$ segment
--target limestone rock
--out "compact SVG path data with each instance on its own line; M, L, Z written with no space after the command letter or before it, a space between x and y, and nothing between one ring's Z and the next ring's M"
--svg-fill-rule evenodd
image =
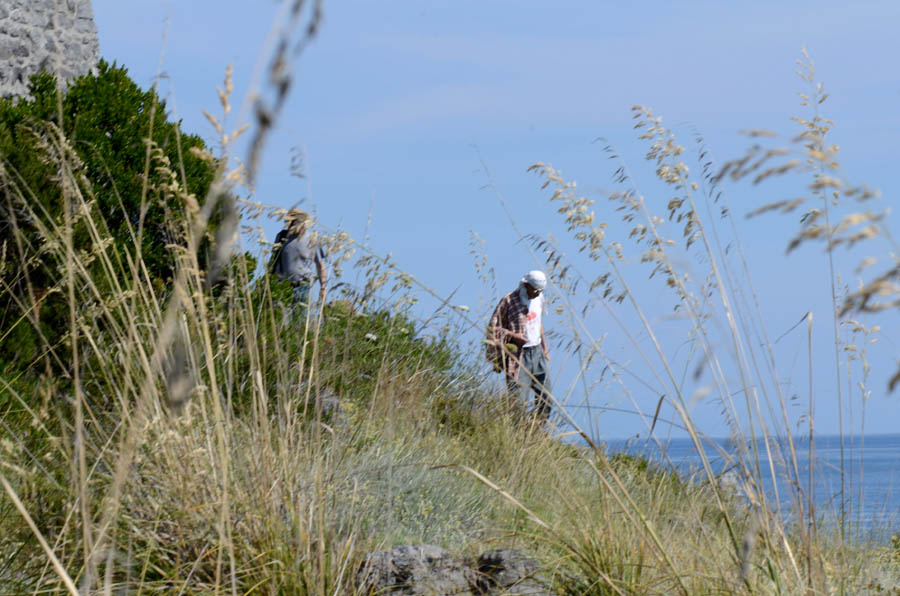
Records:
M422 546L399 546L392 549L368 554L356 577L356 583L366 595L445 596L450 595L473 596L472 586L476 584L475 572L460 559L453 557L442 548L430 545Z
M28 90L29 77L43 70L54 73L64 80L90 73L96 66L99 56L99 41L90 0L1 0L0 5L0 96L26 97Z
M537 561L516 550L502 549L485 552L479 557L476 568L435 545L418 546L399 546L392 549L368 554L356 575L356 585L362 593L370 596L379 595L428 596L550 596L551 592L538 574L539 568Z
M478 580L477 593L484 596L498 594L513 596L549 596L550 592L546 589L537 574L539 567L537 561L518 551L510 549L499 549L483 553L478 560Z

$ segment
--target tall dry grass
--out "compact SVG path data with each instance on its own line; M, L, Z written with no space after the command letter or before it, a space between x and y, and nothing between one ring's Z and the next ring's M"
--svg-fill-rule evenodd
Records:
M849 509L851 480L846 469L844 412L853 408L842 388L855 375L862 378L862 408L868 395L869 366L864 343L872 331L849 314L884 311L896 302L873 303L876 295L889 295L894 267L854 292L840 293L843 283L834 263L837 249L889 236L875 191L845 181L837 158L838 148L826 141L832 123L819 112L828 95L816 80L813 64L806 52L797 66L806 89L800 99L810 115L792 119L801 127L791 146L768 148L755 142L744 156L719 166L699 133L688 129L696 148L689 151L649 108L633 107L635 129L648 146L645 157L655 171L654 191L646 194L631 167L608 142L602 150L613 163L616 189L605 195L621 221L599 221L593 198L579 194L575 185L546 163L532 166L572 234L573 245L552 237L528 236L535 258L551 271L562 312L572 312L574 304L585 304L582 314L599 304L618 324L640 360L644 386L661 396L653 408L640 408L624 377L635 372L615 361L582 318L574 316L565 341L580 348L578 375L587 377L608 372L653 433L662 405L669 407L694 444L713 503L722 516L725 552L735 573L727 590L827 593L886 589L879 581L858 583L870 571L856 556L866 550L859 522ZM824 241L831 290L834 391L841 436L840 490L835 511L817 511L814 376L823 374L813 356L812 313L803 316L807 365L806 410L798 421L788 413L795 398L787 394L748 263L724 181L750 180L755 185L790 174L806 178L806 198L772 203L750 210L750 217L777 210L789 213L802 207L801 230L786 242L788 253L807 242ZM697 399L714 400L729 426L735 451L729 454L748 513L745 517L726 504L728 491L719 490L708 447L690 412ZM673 358L653 321L658 296L634 291L637 260L668 289L692 354L686 361ZM693 593L711 589L685 585L670 557L672 551L663 547L657 527L638 513L631 522L644 531L646 544L655 546L659 565L671 568L673 592ZM623 324L614 302L629 306L638 332ZM805 471L798 462L799 437L809 453ZM694 374L694 384L686 374L692 358L701 362ZM755 139L775 136L767 131L749 131ZM805 437L795 436L794 424L805 424ZM749 577L759 572L770 584ZM588 545L571 549L577 557ZM588 257L573 259L566 251ZM620 491L622 502L628 504L626 492ZM867 258L856 271L872 264Z
M677 195L662 212L682 227L677 241L670 238L625 164L615 172L622 189L608 197L620 207L643 260L676 296L738 446L738 490L723 488L709 461L681 379L624 272L626 250L591 213L591 204L551 166L536 165L579 246L601 270L580 274L562 258L560 247L535 238L560 293L558 304L572 322L572 349L582 360L581 375L593 375L594 361L608 367L623 388L629 385L573 305L578 279L608 308L632 307L652 345L643 356L659 390L703 455L703 475L691 483L639 459L568 444L543 431L523 428L470 364L443 357L448 346L407 327L415 278L338 233L327 240L338 255L343 247L357 249L358 300L318 306L298 316L276 283L233 255L239 221L278 211L235 199L241 180L253 181L254 168L227 170L229 142L237 135L212 117L224 140L217 179L208 197L191 197L179 182L178 168L148 143L147 167L167 174L157 193L184 201L187 217L172 221L177 274L164 292L150 285L139 253L116 254L70 143L55 126L43 132L66 207L62 221L36 211L11 172L3 172L7 190L45 238L44 255L60 264L56 292L64 292L69 310L66 375L50 376L44 359L0 387L8 400L0 475L6 497L0 501L0 585L7 593L245 593L352 594L361 557L371 550L402 543L434 543L468 555L499 545L520 547L538 558L552 591L570 594L856 593L897 582L896 556L818 529L796 461L795 445L770 340L760 350L747 338L767 334L750 288L736 289L744 269L732 270L706 215L716 208L723 174L754 174L766 161L733 163L692 180L674 136L650 110L634 110L659 177ZM276 70L273 105L260 105L250 147L256 157L289 88L286 70ZM710 269L691 284L673 252L678 243L701 252ZM790 495L766 494L764 476L775 477L777 459L789 461ZM76 254L71 238L76 223L91 235L92 253ZM214 234L212 266L201 268L197 247ZM339 386L342 410L329 413L323 395ZM735 361L725 363L717 341L727 337ZM794 505L793 523L780 515L782 499ZM316 32L318 10L304 29L305 40ZM823 147L814 140L804 154L816 160ZM226 213L215 231L209 226L214 209ZM226 78L221 110L228 114L230 84ZM812 187L830 187L817 172ZM865 294L847 297L851 309ZM652 429L655 414L641 411ZM564 421L575 423L558 402Z

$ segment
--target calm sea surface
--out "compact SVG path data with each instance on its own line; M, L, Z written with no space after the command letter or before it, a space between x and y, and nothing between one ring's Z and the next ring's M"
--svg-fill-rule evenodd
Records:
M844 438L843 498L841 466L841 441L839 436L816 436L814 450L814 498L818 515L828 522L836 520L840 516L842 503L848 527L879 540L886 540L893 533L900 533L900 434ZM674 467L684 477L702 473L701 460L691 439L671 439L661 445L643 440L608 441L609 450L645 456L656 462ZM790 504L791 495L788 477L789 451L784 441L778 441L774 460L777 480L773 483L765 455L760 462L764 486L773 506L776 486L782 501L782 512L787 518L792 515ZM740 478L734 463L737 446L727 439L714 439L707 442L705 450L716 474L723 474L732 481ZM794 438L802 489L807 495L810 457L809 444L806 439ZM760 451L764 451L764 441L757 440Z

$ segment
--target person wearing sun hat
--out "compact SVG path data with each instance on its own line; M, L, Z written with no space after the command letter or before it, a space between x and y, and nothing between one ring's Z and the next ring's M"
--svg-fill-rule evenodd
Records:
M517 288L503 297L495 309L488 325L486 345L486 356L497 372L504 371L508 391L522 402L527 401L528 393L533 391L535 395L534 415L541 420L547 420L551 411L551 385L549 377L549 366L550 354L543 327L544 301L543 293L547 284L546 274L539 270L532 270L525 274Z
M310 290L314 279L318 279L320 286L319 297L320 303L324 304L326 294L327 274L325 266L325 252L321 246L315 246L309 230L311 221L309 213L300 209L290 209L286 216L286 227L278 233L275 239L275 250L273 254L272 273L289 282L293 287L293 303L304 309L308 307Z

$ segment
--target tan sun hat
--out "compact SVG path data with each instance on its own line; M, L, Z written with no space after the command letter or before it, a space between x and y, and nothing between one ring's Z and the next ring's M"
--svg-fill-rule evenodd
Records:
M309 213L303 210L295 208L291 208L286 214L285 218L288 223L299 223L301 224L307 222L310 218Z

